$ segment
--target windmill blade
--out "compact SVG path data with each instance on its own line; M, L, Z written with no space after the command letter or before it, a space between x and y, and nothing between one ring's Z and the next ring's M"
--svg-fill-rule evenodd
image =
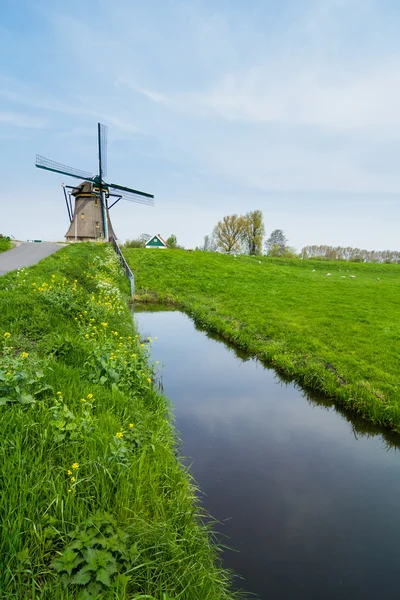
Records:
M59 173L80 179L89 180L89 181L93 179L93 174L61 164L46 158L40 155L36 155L36 167L50 171L54 172Z
M115 186L109 186L109 192L114 195L120 196L123 199L128 201L135 202L141 204L152 206L154 205L154 196L147 194L140 193L140 195L135 192L129 191L122 191L120 187L116 188Z
M111 184L108 185L113 188L115 189L113 190L127 192L135 195L142 196L148 198L154 199L154 195L136 190L131 188L126 187L111 183Z
M107 176L107 151L108 131L108 127L103 124L98 123L98 135L99 157L99 174L102 179Z

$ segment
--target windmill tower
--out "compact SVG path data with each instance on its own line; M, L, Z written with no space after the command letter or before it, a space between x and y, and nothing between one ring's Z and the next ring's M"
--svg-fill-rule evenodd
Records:
M107 176L107 138L108 128L98 122L98 175L94 176L90 173L66 166L39 155L36 156L36 167L50 171L66 175L82 180L78 186L63 186L65 199L70 222L70 226L66 234L67 241L106 241L115 236L110 219L109 210L121 199L148 205L154 205L153 195L113 183L106 183L103 178ZM74 204L70 197L74 196Z

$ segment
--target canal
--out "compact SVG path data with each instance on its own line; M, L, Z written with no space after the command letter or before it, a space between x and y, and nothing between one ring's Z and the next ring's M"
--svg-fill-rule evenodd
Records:
M232 569L243 578L237 585L263 599L295 600L355 600L398 599L400 592L400 470L399 437L351 418L337 409L328 400L308 394L292 383L283 381L275 372L198 329L184 313L153 307L147 308L135 306L135 320L143 337L157 337L152 346L152 359L160 361L158 376L165 393L173 403L176 425L182 440L181 452L203 494L202 501L207 511L220 522L215 527L230 550L225 550L223 556L225 566Z

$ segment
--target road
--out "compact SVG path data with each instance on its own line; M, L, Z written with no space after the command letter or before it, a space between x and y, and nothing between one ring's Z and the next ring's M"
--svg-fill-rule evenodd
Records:
M8 251L0 253L0 275L3 275L8 272L19 268L31 266L60 249L64 245L56 243L21 243L20 245Z

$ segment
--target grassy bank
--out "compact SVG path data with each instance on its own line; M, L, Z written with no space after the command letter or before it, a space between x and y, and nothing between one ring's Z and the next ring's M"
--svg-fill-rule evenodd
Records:
M236 257L213 253L127 249L124 253L135 274L137 298L144 301L158 301L176 304L192 315L197 322L209 330L217 332L237 346L257 356L307 387L320 391L372 422L400 431L400 371L398 347L400 339L400 265L365 264L241 256Z
M1 253L8 250L12 248L12 244L9 238L7 237L0 237L0 253Z
M81 599L95 598L172 600L223 599L238 597L229 591L229 575L218 566L218 559L207 528L201 524L193 483L176 457L176 437L166 399L154 390L152 368L148 362L149 340L141 341L134 330L127 304L128 284L121 273L113 250L107 246L80 244L63 249L34 267L0 277L0 498L0 598Z

